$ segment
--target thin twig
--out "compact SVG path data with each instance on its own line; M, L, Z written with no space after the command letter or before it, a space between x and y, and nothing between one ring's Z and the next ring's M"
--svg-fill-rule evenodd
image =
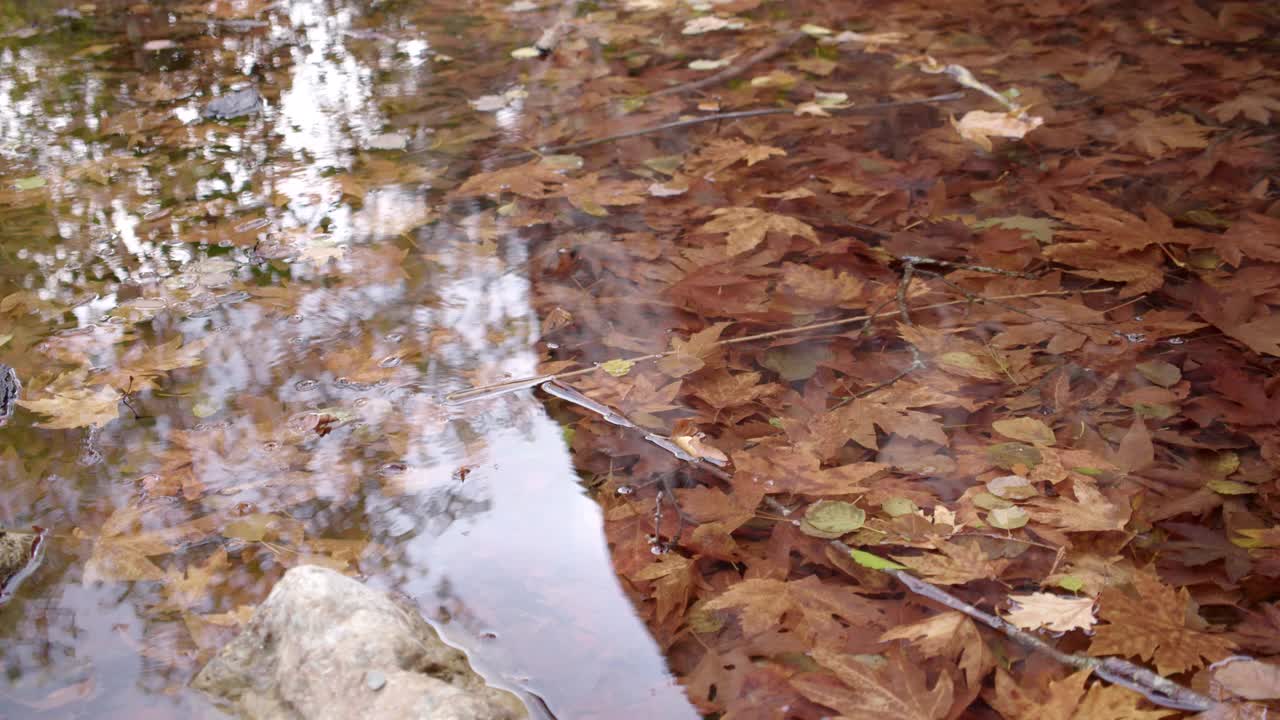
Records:
M737 111L696 117L620 133L600 138L557 146L543 146L534 151L526 151L497 158L496 162L511 162L527 159L545 154L560 154L614 141L670 130L683 128L705 123L765 116L794 114L794 108L766 108L761 109ZM897 101L868 105L828 109L831 114L848 115L871 114L902 107L953 101L964 97L964 92L954 92L912 100Z
M1081 669L1090 669L1105 680L1124 686L1141 694L1154 704L1178 710L1201 712L1213 707L1218 703L1210 698L1126 660L1113 657L1102 659L1081 655L1064 653L1034 635L1019 628L999 617L986 612L903 570L887 568L882 571L892 576L913 592L966 615L1004 634L1028 649L1046 654L1061 663ZM838 539L831 541L831 546L848 556L852 548Z
M450 393L445 396L445 402L457 405L491 397L508 392L527 388L552 380L562 380L589 374L601 369L599 365L547 375L519 378L475 387ZM713 346L730 345L799 334L856 323L900 316L900 308L889 312L879 312L814 323L798 327L759 333L717 341ZM1084 290L1041 291L1000 296L980 297L976 300L970 298L934 303L917 307L917 312L978 302L999 301L1051 296L1063 296L1077 294L1092 294L1112 292L1111 288L1097 288ZM677 351L670 350L624 359L629 364L659 359L672 355Z
M794 32L783 37L771 45L746 58L741 62L705 78L657 91L647 96L651 98L699 90L734 78L742 74L756 64L768 60L785 51L806 35L801 32Z

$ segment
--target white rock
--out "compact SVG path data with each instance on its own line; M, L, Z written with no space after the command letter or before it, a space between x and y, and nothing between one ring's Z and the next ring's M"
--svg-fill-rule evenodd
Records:
M409 603L388 597L334 571L314 566L302 566L289 570L256 611L248 626L201 670L191 685L213 696L222 709L251 720L348 720L354 718L374 720L523 720L529 716L524 704L512 693L488 686L469 664L464 653L445 644Z

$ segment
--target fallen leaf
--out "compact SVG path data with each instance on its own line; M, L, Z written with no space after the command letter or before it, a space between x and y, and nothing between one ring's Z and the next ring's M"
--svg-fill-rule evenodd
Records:
M996 113L987 111L975 110L967 113L958 121L951 119L952 125L961 136L987 152L992 152L993 146L990 137L999 137L1020 139L1029 132L1041 126L1044 121L1041 117L1028 115L1023 112Z
M18 399L17 404L29 410L47 415L48 419L37 424L38 427L54 429L68 429L82 427L102 427L119 416L119 405L122 395L112 388L101 386L94 388L79 388L55 394L49 397L37 399Z
M737 255L753 249L763 241L767 233L772 232L790 236L800 236L817 244L817 235L811 226L797 219L749 207L719 208L712 213L716 218L699 228L700 232L728 234L728 251L730 255Z
M1011 439L1028 443L1033 445L1050 446L1056 444L1056 438L1052 429L1043 422L1033 418L1024 417L1018 418L999 420L992 423L992 427L999 433Z
M1024 595L1010 595L1009 599L1012 604L1013 609L1004 616L1006 620L1021 628L1029 630L1045 629L1054 632L1066 632L1077 629L1088 630L1097 622L1093 612L1094 599L1089 597L1070 597L1041 592Z

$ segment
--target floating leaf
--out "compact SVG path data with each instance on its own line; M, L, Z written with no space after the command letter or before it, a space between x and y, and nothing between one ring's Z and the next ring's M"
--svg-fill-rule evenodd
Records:
M118 417L121 394L113 388L99 386L95 389L79 388L37 399L19 399L18 404L26 409L50 416L47 420L36 424L39 428L66 429L91 426L102 427Z

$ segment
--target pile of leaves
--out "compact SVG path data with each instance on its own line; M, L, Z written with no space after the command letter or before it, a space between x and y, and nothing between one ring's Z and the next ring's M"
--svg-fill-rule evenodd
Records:
M415 478L460 487L469 470L440 446L453 418L421 386L434 377L493 383L514 368L477 364L477 336L491 355L525 352L525 318L495 318L477 334L460 327L446 287L477 279L458 268L499 258L529 277L541 318L542 371L580 470L601 499L616 572L699 710L718 718L1159 718L1185 713L1156 688L1080 660L1124 657L1217 702L1207 717L1259 717L1278 694L1280 543L1276 471L1280 461L1280 228L1275 121L1280 109L1275 8L1257 4L1162 0L1134 6L1079 0L992 3L624 0L612 5L475 1L462 18L436 7L397 13L395 2L332 30L356 47L350 86L375 77L378 107L356 109L311 87L350 131L306 135L281 101L293 85L320 80L291 65L334 50L272 29L287 9L254 0L102 14L109 33L67 19L68 56L44 56L38 27L8 32L15 85L49 121L23 125L25 155L0 154L0 241L19 246L0 269L0 345L24 387L4 453L5 511L47 513L66 569L87 584L127 584L147 628L128 639L170 692L241 623L284 567L311 561L354 573L400 573L362 514L370 496L410 496ZM199 116L209 99L252 85L267 100L260 115L227 123ZM33 68L62 63L88 82L49 93ZM52 710L97 693L91 673L35 707ZM49 611L26 625L77 637L74 614ZM109 468L92 489L67 482ZM70 639L41 654L76 657ZM404 465L423 446L440 456Z
M1218 701L1206 717L1263 717L1265 702L1279 697L1280 455L1280 210L1274 116L1280 111L1275 42L1280 16L1263 4L1170 2L1129 6L1067 0L1049 3L771 3L749 0L695 4L629 0L620 7L561 18L547 59L530 71L523 136L550 154L469 177L451 197L493 199L506 223L528 229L547 374L572 372L555 402L582 473L599 489L616 570L699 710L716 718L952 718L957 717L1162 718L1188 711L1132 684L1104 682L980 624L962 610L983 609L1074 658L1126 657ZM635 134L672 119L764 107L795 112ZM964 100L850 115L824 110L935 96L957 88L972 89ZM957 602L952 608L908 591L885 570L906 571ZM715 85L679 86L750 57L765 58ZM584 139L624 136L565 155ZM496 95L478 101L490 110L513 101Z

